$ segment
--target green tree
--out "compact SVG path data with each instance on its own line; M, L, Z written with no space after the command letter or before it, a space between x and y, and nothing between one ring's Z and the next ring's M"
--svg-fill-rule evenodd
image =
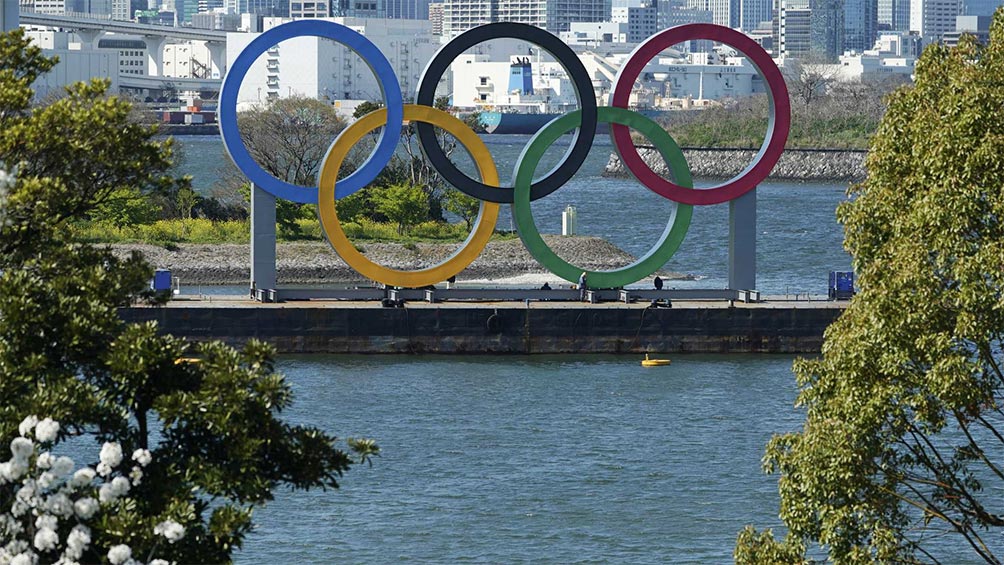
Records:
M387 217L389 221L396 223L399 234L403 234L408 228L426 220L429 207L427 194L419 187L404 183L390 186L373 193L371 197L375 203L376 211Z
M217 342L194 344L158 333L155 324L125 324L117 308L140 299L154 299L145 288L153 269L137 254L121 259L108 250L70 242L66 223L89 216L123 187L149 190L176 184L164 174L170 167L170 144L153 139L154 130L129 122L129 103L105 95L106 81L69 87L64 97L44 107L31 107L30 83L52 65L18 30L0 36L0 160L5 171L17 170L13 185L0 173L0 355L0 436L5 442L18 434L18 423L27 416L51 417L63 423L58 441L81 435L121 443L126 453L137 448L150 448L154 456L143 482L131 491L139 503L102 508L85 562L105 562L109 547L127 543L137 555L146 555L158 543L152 527L165 518L180 522L189 532L182 541L157 550L168 561L225 563L250 529L252 508L268 501L280 484L297 488L332 487L353 462L348 452L336 447L335 438L314 427L286 425L278 416L291 402L290 386L274 371L274 350L261 342L251 342L238 351ZM349 442L363 460L377 450L370 441ZM11 500L0 498L0 505L10 508ZM52 562L55 557L42 555L42 562Z
M468 231L472 229L473 223L477 218L480 211L481 204L481 200L470 196L459 190L454 189L446 192L444 206L446 210L460 217L466 224Z
M870 148L867 181L850 189L852 199L837 210L861 289L843 315L827 330L821 358L797 360L794 368L807 418L802 432L775 436L769 443L764 463L767 471L780 473L781 517L789 532L782 542L748 528L740 536L735 557L744 563L804 561L804 547L814 543L836 563L938 562L933 542L971 549L974 557L996 564L1004 560L1000 541L1004 528L1004 374L1002 368L1004 321L1004 148L1004 12L997 10L985 49L969 37L953 50L937 44L926 49L918 64L915 87L896 90Z
M330 105L315 99L299 97L277 99L238 114L238 124L242 139L249 153L264 171L276 178L299 186L310 187L316 185L319 168L331 143L344 128L345 123ZM314 208L277 198L277 221L282 229L294 235L299 233L298 219L314 217ZM250 202L250 191L246 177L227 159L221 173L221 181L232 194L243 194L246 202Z
M383 107L382 103L370 101L365 101L356 106L353 112L353 118L357 119Z

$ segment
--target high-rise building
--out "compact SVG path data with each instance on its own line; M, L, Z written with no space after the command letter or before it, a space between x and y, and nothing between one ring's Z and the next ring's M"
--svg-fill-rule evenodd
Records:
M775 56L782 58L798 58L807 56L811 50L811 12L807 0L777 0L774 12L774 31L772 41L775 48Z
M224 0L198 0L197 7L198 5L198 13L207 13L217 11L215 10L224 8Z
M292 0L290 3L290 12L289 16L294 19L313 18L326 18L331 16L331 6L329 0Z
M954 31L945 33L942 40L945 45L950 47L954 47L958 46L960 40L963 35L971 35L975 37L977 41L985 45L989 43L989 31L992 21L992 16L973 16L963 15L957 17L956 29Z
M497 2L493 0L445 0L443 4L443 36L453 36L474 27L498 21L496 17L496 10Z
M393 19L428 19L429 15L429 0L384 0L385 3L386 17Z
M910 18L910 0L877 0L877 23L879 28L894 31L908 31L910 26L909 22Z
M772 0L740 0L739 7L739 17L738 26L740 30L748 33L757 29L762 23L771 21L772 17Z
M955 31L956 19L963 7L961 0L911 0L910 21L909 31L914 32L921 36L925 45L934 42L940 41L944 33Z
M775 56L787 58L803 58L810 57L834 62L844 52L845 32L845 23L844 0L777 0L775 7L774 27L772 41L775 48Z
M34 12L41 14L45 14L62 15L67 13L67 0L35 0L34 5Z
M658 32L658 9L653 0L614 0L611 12L610 22L627 24L627 33L626 42L631 43L639 43Z
M845 17L844 0L810 0L809 4L810 12L810 49L813 54L828 61L836 62L837 58L844 52L845 26Z
M386 17L385 0L333 0L332 5L332 15L336 17L382 18Z
M66 12L92 16L101 18L105 18L111 16L112 6L112 0L66 0Z
M962 0L961 4L960 15L967 16L978 16L991 17L997 8L1002 5L1001 0Z
M442 2L438 2L429 4L429 18L432 28L432 35L439 36L443 35L443 10L444 6Z
M611 0L445 0L443 11L443 21L444 35L452 36L479 25L501 21L523 23L546 29L554 34L569 30L572 22L595 22L608 20L611 12Z
M657 4L657 26L660 30L692 23L713 23L713 14L710 10L693 7L683 0L659 0ZM692 52L710 52L712 48L712 42L704 40L691 40L686 49Z
M277 17L289 17L289 0L225 0L223 8L238 14L243 13L248 13L255 14L266 17L272 16Z
M844 30L843 51L854 51L859 53L872 48L877 37L878 26L877 13L877 0L843 0L844 8Z
M132 16L131 4L130 0L112 0L112 11L111 13L112 19L126 21L130 20Z
M707 10L713 13L713 24L734 28L739 26L740 16L740 0L687 0L686 4L688 8L699 10Z

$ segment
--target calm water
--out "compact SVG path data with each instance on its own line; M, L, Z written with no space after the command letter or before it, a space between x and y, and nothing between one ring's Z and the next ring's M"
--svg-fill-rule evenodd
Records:
M678 356L670 367L643 369L634 357L577 356L491 357L318 356L281 358L279 366L294 388L297 400L285 416L295 423L309 423L342 437L373 437L384 451L371 468L357 468L344 477L340 491L279 492L275 501L256 513L257 528L236 558L240 564L432 562L519 563L730 563L736 534L746 524L779 528L776 478L763 475L759 463L770 435L799 429L805 415L792 407L796 392L789 356ZM769 182L758 188L759 288L768 293L825 293L827 272L850 268L833 210L844 197L845 185ZM569 204L578 207L580 234L601 236L639 255L661 234L671 204L629 180L600 177L611 149L606 138L598 138L586 164L568 185L532 206L542 232L559 232L561 211ZM665 269L696 274L703 280L675 285L722 288L727 278L727 205L696 208L687 241ZM205 192L215 179L223 148L215 138L178 138L188 158L181 172L194 175L196 187ZM504 179L526 141L526 136L485 136ZM974 563L963 546L946 544L940 548L949 563ZM498 228L511 226L506 211Z
M825 294L829 270L850 270L850 258L842 249L843 233L835 218L834 209L845 197L846 184L805 184L786 182L768 182L758 187L758 288L768 294L812 293ZM533 203L532 208L540 230L546 233L561 233L561 212L570 204L577 208L580 234L601 236L637 256L643 255L665 230L665 220L674 204L651 192L632 180L600 177L612 149L607 137L598 136L587 161L573 179L562 189ZM675 281L670 285L679 287L724 288L727 284L728 203L712 206L696 207L687 237L677 254L665 266L666 270L697 275L702 279L695 282ZM181 171L194 177L195 186L204 193L215 182L220 161L226 158L218 137L179 137L186 159ZM483 136L495 158L500 173L506 181L528 136L489 136ZM515 229L505 206L498 222L498 229ZM556 159L564 148L555 146L548 157ZM537 170L545 171L550 169L546 159ZM699 181L698 186L707 186L712 181ZM241 289L227 288L223 292L234 292Z
M415 561L433 562L714 563L729 562L736 534L746 523L777 527L776 483L759 472L763 447L772 433L797 429L803 416L792 408L794 396L789 357L699 356L677 358L670 367L644 369L634 357L288 357L280 364L298 395L288 419L312 424L344 437L376 437L384 453L371 468L356 468L345 477L341 491L284 493L256 516L260 529L250 536L238 563L372 562Z

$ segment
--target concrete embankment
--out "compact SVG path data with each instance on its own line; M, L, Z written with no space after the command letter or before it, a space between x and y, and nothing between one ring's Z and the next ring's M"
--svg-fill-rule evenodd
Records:
M780 180L819 181L835 181L856 182L864 179L866 174L864 163L867 151L812 149L787 149L768 178ZM691 149L683 149L693 177L718 178L733 178L752 162L759 150L749 149ZM661 175L666 176L666 165L655 149L639 145L639 153L648 165ZM629 176L618 156L612 153L603 175L616 176Z
M173 276L179 277L183 285L246 284L249 279L250 252L248 244L179 244L168 248L152 245L130 244L112 246L118 255L125 255L133 251L140 251L154 267L171 269ZM279 244L277 248L277 273L280 284L320 284L332 282L361 283L369 282L347 265L325 242ZM529 253L519 239L492 240L473 263L457 276L460 281L485 281L506 279L533 274L543 275L548 273ZM588 270L612 270L634 262L636 258L601 238L576 236L570 237L546 235L545 240L561 257ZM367 257L383 265L400 270L417 270L441 262L453 254L460 244L453 243L428 243L408 244L363 242L358 247ZM688 275L664 272L659 275L668 280L694 278Z
M271 343L282 353L412 353L447 354L616 353L819 353L825 328L839 316L846 304L834 302L770 302L729 306L725 301L675 302L673 308L649 308L642 304L605 303L590 305L554 302L514 303L453 303L433 304L413 302L402 308L382 308L376 303L322 302L263 304L237 299L212 301L174 301L167 307L134 307L120 310L125 321L133 322L156 320L163 332L198 340L218 339L236 345L254 337Z

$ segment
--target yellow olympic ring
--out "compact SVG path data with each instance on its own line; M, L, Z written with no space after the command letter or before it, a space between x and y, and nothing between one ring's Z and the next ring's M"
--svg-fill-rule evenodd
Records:
M368 133L386 124L387 110L381 109L370 113L354 122L339 135L329 149L323 161L319 181L318 206L321 223L326 237L335 251L348 265L367 278L392 286L415 288L436 284L458 274L478 257L494 231L499 211L499 204L482 201L474 229L458 250L442 263L418 271L402 271L389 268L371 261L358 251L346 235L338 219L335 198L335 186L340 168L350 149ZM403 120L428 123L444 130L453 135L472 158L485 185L499 187L499 177L492 157L487 147L474 131L457 118L443 111L427 106L405 104Z

